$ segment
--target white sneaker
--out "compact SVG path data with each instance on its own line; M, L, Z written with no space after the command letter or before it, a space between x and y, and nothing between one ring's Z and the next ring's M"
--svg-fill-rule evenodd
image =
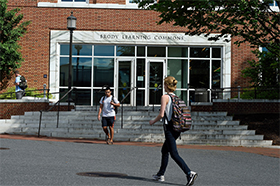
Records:
M187 176L187 181L188 179L186 186L189 186L194 184L194 182L198 175L196 172L192 171L191 171L189 176Z
M153 177L153 180L164 182L165 180L163 175L161 176L155 175L151 176Z

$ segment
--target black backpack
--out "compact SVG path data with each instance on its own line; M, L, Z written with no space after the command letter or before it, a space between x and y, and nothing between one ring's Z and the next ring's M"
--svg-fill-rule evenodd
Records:
M19 87L23 90L27 88L28 86L27 87L27 82L24 76L21 76L20 79Z
M118 107L114 107L115 113L116 115L118 112ZM114 96L112 94L112 98L111 103L113 101L115 104L114 100ZM105 96L102 97L102 102L104 102L104 100Z

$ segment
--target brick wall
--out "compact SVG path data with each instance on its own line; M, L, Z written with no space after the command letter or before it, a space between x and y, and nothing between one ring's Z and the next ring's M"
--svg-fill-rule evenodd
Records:
M24 115L24 112L32 111L36 111L45 110L49 109L51 106L48 101L36 101L36 102L28 100L20 100L18 101L14 100L10 101L4 100L6 101L0 102L0 119L10 119L12 115ZM60 111L67 111L69 106L63 105L61 106L60 107ZM57 110L57 106L53 108L52 111L56 111ZM72 109L75 107L72 105L69 107Z
M24 36L19 43L22 47L21 51L22 55L25 60L19 70L21 74L25 76L28 81L29 87L40 89L45 83L49 89L49 68L50 30L67 30L67 18L73 10L74 15L77 19L77 30L84 31L113 31L136 32L179 32L181 33L186 31L186 28L173 26L172 24L165 24L159 25L155 22L160 21L158 12L138 9L123 9L73 8L43 8L37 7L37 2L56 2L56 0L17 0L17 1L8 1L8 9L10 10L17 7L21 8L21 12L24 16L24 21L31 20L32 22L28 27L28 31ZM238 48L236 45L232 44L232 56L231 73L232 71L231 84L232 87L238 86L247 86L248 79L242 78L241 75L241 70L245 68L247 60L254 58L249 44L245 43ZM126 0L90 0L90 4L97 3L113 3L124 4ZM12 87L14 79L10 79L8 87ZM48 74L47 78L42 77L44 74ZM234 37L232 43L239 38Z
M206 104L204 105L200 103L192 103L191 106L191 110L194 111L207 111L211 112L224 111L228 112L229 115L240 114L269 114L276 113L274 114L280 113L280 101L275 101L270 102L268 101L264 102L258 101L247 101L242 100L242 102L228 101L230 102L214 102L211 104Z

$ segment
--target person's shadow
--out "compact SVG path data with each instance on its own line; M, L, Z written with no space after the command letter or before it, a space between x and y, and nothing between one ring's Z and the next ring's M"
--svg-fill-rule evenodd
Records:
M158 182L154 180L145 178L144 177L130 176L126 174L111 172L81 172L76 174L80 176L97 177L112 178L117 178L131 180L143 181L155 183L159 183L162 184L179 186L182 184L178 184L167 182Z

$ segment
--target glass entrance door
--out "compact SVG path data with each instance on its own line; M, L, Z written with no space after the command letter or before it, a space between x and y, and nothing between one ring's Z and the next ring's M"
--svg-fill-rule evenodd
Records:
M148 104L146 105L153 105L151 104L160 105L161 99L161 97L164 91L163 86L163 80L166 75L166 62L163 60L150 60L148 63L148 93L147 97L149 98L148 100Z
M131 106L135 105L134 97L135 91L131 92L126 98L126 96L131 90L134 86L135 78L135 69L134 61L130 59L118 59L117 61L118 65L117 74L118 74L117 81L117 92L118 100L121 101L123 100L123 104L126 105L131 105Z

